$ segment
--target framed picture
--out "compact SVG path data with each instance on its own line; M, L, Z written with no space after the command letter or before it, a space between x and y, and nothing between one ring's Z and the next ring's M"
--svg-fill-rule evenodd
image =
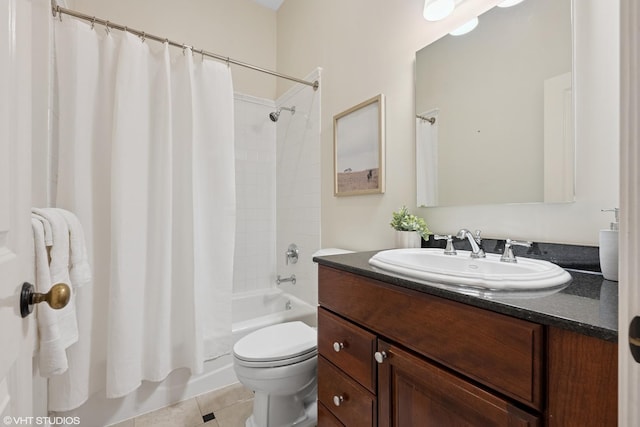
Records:
M339 114L334 117L334 196L343 196L367 194L384 193L384 95L380 94L353 107Z

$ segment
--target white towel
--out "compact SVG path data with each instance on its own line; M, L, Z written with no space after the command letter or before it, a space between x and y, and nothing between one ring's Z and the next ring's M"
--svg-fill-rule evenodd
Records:
M53 238L51 243L50 256L50 268L52 283L58 283L60 282L69 284L70 279L69 274L69 229L66 220L54 208L32 208L32 212L47 221L51 229Z
M42 222L44 234L44 242L46 246L51 247L53 243L53 235L52 231L51 226L47 220L43 217L39 215L32 212L32 218L34 218L38 219Z
M57 208L52 210L60 214L65 220L67 224L69 232L70 259L69 274L72 285L76 289L90 283L92 278L91 269L88 261L88 257L83 230L79 220L74 214L66 210Z
M65 348L61 343L60 336L60 331L58 323L58 313L47 307L42 309L38 307L36 316L37 320L39 334L39 369L41 374L45 377L62 373L68 368L68 363ZM35 256L35 282L36 290L40 292L47 292L51 285L47 248L45 242L45 233L42 221L38 218L32 218L32 226L34 238Z
M41 242L45 242L44 233L47 222L50 227L52 236L52 244L49 254L50 258L49 267L49 283L39 283L38 292L47 292L54 283L67 283L71 288L71 298L66 307L58 310L53 310L49 307L40 305L38 309L38 324L40 339L40 352L39 359L41 374L45 376L58 375L66 371L68 367L66 355L62 356L60 348L63 352L78 340L78 329L75 306L75 294L73 284L70 279L70 234L66 219L56 210L51 208L43 209L32 208L33 217L42 223L43 237Z
M70 250L70 277L74 292L79 335L78 342L67 349L67 354L69 369L61 375L51 376L48 381L49 395L49 411L67 411L77 408L87 400L90 394L90 387L92 347L93 301L92 272L88 260L88 254L82 226L75 214L63 209L53 209L65 219L69 228Z

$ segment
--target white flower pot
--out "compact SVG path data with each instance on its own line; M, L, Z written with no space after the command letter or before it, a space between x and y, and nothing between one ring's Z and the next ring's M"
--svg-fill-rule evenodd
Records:
M401 231L395 230L395 248L421 248L421 237L419 233L414 231Z

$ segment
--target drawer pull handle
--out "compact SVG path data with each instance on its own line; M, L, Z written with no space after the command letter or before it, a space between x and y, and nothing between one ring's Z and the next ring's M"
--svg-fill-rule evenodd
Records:
M341 405L343 401L344 403L344 397L341 395L335 395L337 396L333 396L333 402L336 407L342 406Z
M344 348L344 344L341 342L334 342L333 344L333 348L335 352L339 352Z
M386 353L387 352L381 351L383 352L376 352L374 353L374 357L377 363L382 364L387 357L388 357Z

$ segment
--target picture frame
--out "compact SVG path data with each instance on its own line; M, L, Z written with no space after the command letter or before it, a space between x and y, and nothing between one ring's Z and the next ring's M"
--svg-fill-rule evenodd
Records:
M385 188L385 131L384 127L385 119L384 95L380 94L334 116L334 196L346 196L384 193Z

